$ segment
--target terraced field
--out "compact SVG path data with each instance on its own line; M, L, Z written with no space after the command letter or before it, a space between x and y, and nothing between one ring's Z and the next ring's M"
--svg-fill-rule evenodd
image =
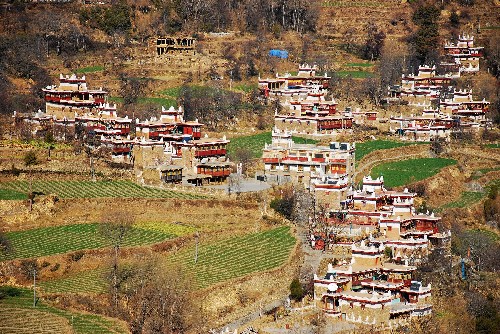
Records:
M487 196L491 189L500 187L500 179L495 179L489 183L484 187L484 191L468 191L462 192L461 197L455 201L446 204L440 207L439 210L450 208L462 208L471 206L477 203ZM497 170L496 168L492 170ZM486 169L489 170L491 169Z
M334 1L330 0L325 0L323 1L322 2L322 7L346 8L355 7L383 7L387 5L383 3L379 1L365 1L353 0L355 1L349 0L338 0Z
M24 200L28 198L27 193L25 193L17 191L10 189L0 189L0 199L11 200Z
M120 322L97 315L71 312L55 308L39 301L36 308L32 308L32 292L27 289L19 289L20 295L0 299L0 333L26 334L35 333L68 333L85 334L128 333L127 328Z
M63 278L40 282L39 285L44 292L51 293L73 293L94 294L98 294L106 292L106 283L105 281L106 271L103 267L99 269L87 271L71 275Z
M182 267L188 276L194 278L196 287L203 288L231 279L244 276L253 273L270 270L278 267L286 262L295 244L295 239L292 235L289 227L285 226L262 232L249 234L207 244L200 243L197 263L194 262L195 250L194 246L180 251L166 259L166 267ZM104 269L83 273L65 278L40 283L45 292L64 293L70 292L75 293L99 293L105 291L106 285L104 278Z
M0 261L5 260L19 258L28 258L59 254L80 250L101 248L109 246L109 242L100 231L98 222L91 224L78 224L40 228L23 231L8 232L6 235L15 250L7 255L0 254ZM152 244L175 238L175 237L189 233L192 229L185 227L167 226L173 224L162 224L144 223L133 227L127 234L123 243L124 247L138 246Z
M200 244L197 263L194 262L195 249L192 247L175 255L168 259L169 263L181 265L186 270L190 277L194 277L199 288L204 288L223 281L257 272L266 271L280 266L287 260L295 244L295 239L290 232L290 228L285 226L266 231L233 238L206 245Z
M192 199L206 198L206 196L145 187L136 184L130 181L33 181L33 191L44 194L55 194L62 198L100 198L105 197L118 198L169 198ZM4 182L0 183L0 199L22 199L18 193L28 193L29 189L29 181L12 181L10 182Z
M384 184L388 187L393 187L402 186L414 182L419 181L437 174L442 168L456 164L456 160L440 158L419 158L381 164L374 167L371 172L371 176L374 177L384 176Z

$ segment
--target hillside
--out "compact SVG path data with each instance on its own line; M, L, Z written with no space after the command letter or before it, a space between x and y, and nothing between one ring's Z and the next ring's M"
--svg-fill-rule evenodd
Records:
M118 115L142 120L157 116L161 106L187 106L189 118L205 123L204 134L229 138L228 153L232 161L243 151L251 172L262 167L262 147L270 141L274 114L279 105L259 98L257 79L296 72L300 63L317 64L318 73L332 75L330 96L339 102L338 109L376 110L385 121L391 115L414 115L416 108L404 105L383 105L370 93L384 94L388 84L400 83L401 74L414 71L423 57L431 63L439 58L444 41L464 32L476 35L475 43L486 48L480 72L458 79L456 87L474 89L474 95L490 101L491 129L441 142L409 143L389 135L389 124L358 126L334 139L343 142L356 142L356 183L366 175L385 176L388 189L416 191L415 206L420 212L431 211L443 217L442 226L452 231L451 249L426 262L416 278L432 282L435 314L412 329L417 333L480 333L500 331L499 268L500 157L498 127L500 111L499 77L500 69L500 3L495 0L418 1L394 0L316 0L312 1L214 0L202 1L126 0L120 1L79 1L44 3L33 1L0 1L0 247L0 332L121 333L205 333L228 324L253 325L265 334L306 329L328 332L350 328L329 328L323 316L309 307L307 299L293 304L293 313L281 306L290 294L290 283L299 276L308 295L313 293L312 266L304 260L317 255L318 266L327 268L323 259L345 261L345 255L310 250L308 231L301 225L282 216L276 205L290 194L306 194L304 188L274 186L263 192L228 194L220 189L163 185L155 187L138 184L133 167L100 159L92 162L98 174L92 179L90 160L77 141L49 145L44 138L36 138L29 127L13 127L12 112L25 113L45 108L41 88L58 82L60 73L85 75L90 88L101 88L110 94L107 102L118 103ZM413 15L421 10L436 15L437 37L424 55L414 50L420 25ZM197 41L193 50L157 56L155 39L160 36L191 37ZM306 135L292 139L300 144L329 144L332 138L311 139ZM267 55L270 49L288 50L289 59L280 59ZM33 278L36 274L38 301L36 309L31 308ZM24 158L32 150L40 160L30 167ZM462 279L460 258L466 258L467 279ZM211 123L216 112L225 111L219 122ZM32 211L28 203L30 191L34 199ZM371 332L367 326L354 331ZM297 209L307 216L307 207Z

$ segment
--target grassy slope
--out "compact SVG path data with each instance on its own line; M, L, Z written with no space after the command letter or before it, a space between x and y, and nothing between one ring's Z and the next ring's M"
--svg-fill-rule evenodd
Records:
M461 197L457 200L446 204L441 207L442 209L449 208L461 208L465 207L470 206L479 201L485 196L485 194L481 192L462 192Z
M109 242L100 232L98 223L92 224L79 224L49 227L5 233L15 250L7 255L0 254L0 261L3 260L19 258L28 258L59 254L80 250L101 248L109 246ZM135 226L128 232L122 245L127 247L153 244L182 235L189 233L192 229L176 225L147 223Z
M492 181L484 187L486 191L481 192L469 191L462 192L461 197L457 200L446 204L440 207L440 210L448 208L462 208L471 206L480 201L487 196L488 193L491 188L496 186L496 187L500 186L500 178ZM496 170L498 169L493 169Z
M36 308L32 307L33 298L31 290L25 289L19 289L21 293L19 296L8 297L0 300L0 333L65 333L71 330L77 334L87 334L124 333L128 333L127 327L115 320L92 314L79 313L66 311L49 306L42 301L38 302Z
M376 177L383 175L385 184L388 187L394 187L401 186L424 179L436 174L444 167L456 164L456 160L440 158L422 158L418 159L412 159L399 161L395 162L385 163L377 166L372 169L371 176Z
M158 189L143 187L129 181L98 181L94 182L90 181L35 181L33 184L33 191L45 194L55 194L62 198L93 198L108 197L131 198L179 198L188 199L207 198L204 196ZM13 181L0 183L0 199L21 199L19 193L28 193L29 187L29 181ZM6 191L8 190L13 191L12 193Z
M266 271L280 266L287 260L295 244L295 239L290 232L290 227L283 226L267 231L244 235L206 244L200 242L198 253L198 262L194 263L195 246L184 249L165 259L167 265L179 265L186 271L189 276L194 278L195 285L199 288L203 288L231 279L258 272ZM47 292L79 292L98 293L104 291L106 284L104 280L104 269L99 269L92 272L86 272L68 277L41 283Z

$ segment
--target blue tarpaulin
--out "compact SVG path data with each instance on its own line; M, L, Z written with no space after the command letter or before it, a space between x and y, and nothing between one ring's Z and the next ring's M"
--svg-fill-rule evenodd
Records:
M283 50L279 50L273 49L269 51L269 56L272 56L285 59L288 58L288 51Z

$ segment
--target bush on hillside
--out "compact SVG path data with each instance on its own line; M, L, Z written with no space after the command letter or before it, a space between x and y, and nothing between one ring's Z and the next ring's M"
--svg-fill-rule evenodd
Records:
M290 285L290 298L296 301L300 301L304 296L304 290L298 278L294 278L296 279L293 279Z

